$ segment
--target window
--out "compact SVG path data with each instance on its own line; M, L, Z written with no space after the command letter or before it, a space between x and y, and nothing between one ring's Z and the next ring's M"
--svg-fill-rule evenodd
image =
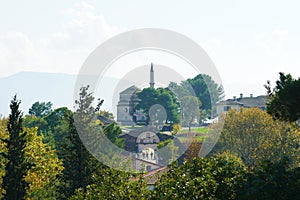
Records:
M224 106L224 111L229 111L231 107L229 106Z
M150 171L151 170L151 166L149 165L146 166L146 171Z

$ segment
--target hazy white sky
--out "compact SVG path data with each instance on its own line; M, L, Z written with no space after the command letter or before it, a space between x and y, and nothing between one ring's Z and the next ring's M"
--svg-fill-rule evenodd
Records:
M1 2L0 11L0 78L22 71L57 72L76 74L91 51L107 39L121 32L139 28L158 28L169 29L183 34L200 44L207 52L214 62L221 76L227 98L243 93L247 97L251 92L254 96L266 93L262 85L268 80L276 81L279 71L290 73L295 77L300 77L300 28L299 24L300 14L298 1L260 1L256 0L248 1L234 0L221 1L201 1L195 0L186 2L170 0L158 1L154 0L150 1L135 0L125 1L84 1L66 0L38 1L31 0L23 1L12 0Z

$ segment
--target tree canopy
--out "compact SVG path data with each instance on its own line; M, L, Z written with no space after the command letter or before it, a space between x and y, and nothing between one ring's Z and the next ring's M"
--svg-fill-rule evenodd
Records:
M0 136L2 141L1 145L1 153L4 157L1 156L1 170L0 174L4 174L3 180L4 198L9 199L55 199L59 197L57 187L60 183L58 177L63 169L61 161L58 158L56 154L56 150L43 142L43 136L37 134L38 127L28 128L24 127L23 118L21 112L18 108L20 103L15 96L11 103L12 113L8 119L0 119ZM7 126L7 130L3 129L6 124ZM19 189L21 185L23 189Z
M63 169L62 162L56 155L56 150L51 147L43 142L43 136L37 136L37 128L32 128L30 129L26 128L25 131L27 132L26 139L26 146L24 150L26 160L33 166L27 171L26 175L25 180L28 184L27 194L27 198L38 199L55 198L59 197L57 186L60 184L60 180L58 178L62 173Z
M60 148L60 157L63 161L64 170L62 176L64 183L63 187L61 188L62 198L69 198L73 194L76 189L80 188L84 188L89 184L93 183L93 174L98 172L103 166L89 151L84 144L83 141L87 142L92 140L96 140L94 136L95 133L93 128L100 125L95 123L95 114L100 108L104 100L98 102L96 109L92 105L94 99L93 95L88 91L90 86L83 86L80 90L79 95L79 99L75 101L76 107L75 112L70 115L66 115L67 129L66 127L65 137L61 140L59 144ZM99 129L94 130L98 131Z
M5 169L5 176L4 174L2 185L5 191L4 199L10 200L17 199L25 199L26 191L28 187L28 183L23 179L26 175L27 170L30 169L30 163L26 160L25 156L26 138L27 132L23 131L22 122L23 118L22 117L22 113L19 108L21 101L17 100L17 96L15 95L12 100L10 106L11 112L8 119L7 128L8 134L8 138L2 138L5 144L7 151L3 154L7 161Z
M240 191L239 189L238 199L256 199L260 200L269 199L300 199L300 167L294 168L290 168L290 161L287 157L283 157L278 161L273 162L269 160L262 162L259 166L255 168L254 172L248 172L246 176L247 181L242 184Z
M159 171L150 171L150 174L133 174L134 157L126 158L126 154L120 154L124 150L114 147L123 147L124 143L119 137L122 132L121 128L113 120L112 114L106 111L99 110L104 100L99 99L96 107L91 106L95 99L89 91L89 86L82 87L79 92L79 98L75 101L76 107L74 112L65 107L54 109L40 109L48 112L34 112L24 117L19 109L20 102L15 96L10 103L11 113L8 118L0 118L0 198L11 199L172 199L299 199L300 181L300 150L300 129L294 122L297 117L295 113L286 108L282 110L276 106L281 105L282 95L293 92L297 87L293 85L298 81L283 73L274 90L269 86L270 104L276 102L281 104L274 104L275 114L268 110L273 116L257 108L231 110L219 118L219 122L209 127L209 133L213 135L218 131L222 133L214 151L204 158L198 157L201 146L195 139L177 164L176 160L184 146L179 144L180 133L174 136L174 140L163 140L157 145L159 154L160 164L167 164L166 168L162 168L166 173ZM189 124L205 110L193 109L200 107L202 103L197 95L190 95L195 89L186 81L179 84L173 83L167 88L147 88L137 94L142 101L137 104L135 109L143 109L151 120L179 122L181 113L186 119L185 123ZM285 99L285 106L295 107L297 97L291 95L292 100ZM157 179L153 190L147 189L147 181ZM99 114L107 119L105 126L99 119ZM199 77L195 78L194 86L200 87ZM173 130L178 131L180 126L176 125ZM176 94L171 88L179 89ZM159 112L164 115L158 116Z
M246 168L242 161L237 157L224 152L223 154L215 155L209 158L196 158L180 166L171 166L168 172L164 174L155 186L152 195L152 199L235 199L240 185L244 180L244 176L246 172Z
M43 117L50 113L52 110L52 105L54 105L50 102L35 102L31 107L29 110L29 114L32 115L36 116L37 117Z
M217 131L221 131L221 134L218 143L219 148L238 154L247 166L252 166L260 163L265 160L270 160L274 161L279 160L283 155L296 162L300 158L298 146L300 139L299 130L294 125L273 119L268 113L257 108L251 108L245 109L243 108L239 111L233 109L222 116L220 120L225 120L224 127L222 123L218 123L213 125L211 132Z
M224 94L223 87L219 85L208 75L203 74L199 74L193 78L183 81L179 84L172 82L169 84L168 88L175 94L178 99L180 99L186 96L194 96L198 98L201 103L200 109L205 111L208 116L212 117L216 114L214 110L215 110L215 105L216 103L224 98Z
M135 178L130 174L125 172L118 171L114 169L110 168L106 168L101 171L101 175L95 175L95 180L93 184L89 185L85 189L79 188L76 192L69 200L76 200L95 199L104 200L127 199L137 199L144 200L149 199L149 195L150 191L147 188L146 181L139 176Z
M195 77L191 79L186 80L192 87L195 93L195 94L199 99L202 104L201 108L207 111L209 110L213 110L214 108L215 103L223 99L224 98L224 94L223 87L217 84L209 75L204 74L200 74Z
M281 72L280 75L279 80L276 81L276 86L272 89L269 80L265 86L267 90L267 92L269 96L269 100L267 104L267 112L269 113L276 118L288 121L293 122L300 119L300 78L296 79L295 79L289 74L285 75L285 74Z
M139 99L139 101L137 104L134 109L137 110L142 109L145 114L146 114L147 118L147 120L148 124L150 120L149 113L151 107L157 104L162 106L165 110L167 115L165 121L169 121L175 123L181 122L180 121L180 116L179 105L176 98L172 92L168 89L164 88L160 88L156 89L152 88L146 88L136 94Z
M197 97L191 96L186 96L182 98L181 99L181 111L183 116L182 123L183 126L188 126L189 128L189 132L191 129L191 127L194 122L198 123L200 120L200 111L201 103Z

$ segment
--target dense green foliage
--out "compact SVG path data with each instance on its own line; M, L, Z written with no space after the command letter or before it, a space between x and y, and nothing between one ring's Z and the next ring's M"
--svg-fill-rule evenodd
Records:
M56 150L43 142L43 136L39 136L37 132L37 128L29 128L23 127L21 112L19 111L19 117L17 121L14 121L14 129L19 126L20 134L25 136L20 138L23 140L16 140L16 136L12 136L9 131L13 127L8 122L12 120L1 119L1 136L2 141L0 145L2 148L0 152L6 156L1 158L1 164L7 165L5 168L1 166L1 174L6 174L3 178L3 193L6 195L10 194L17 195L25 195L23 196L5 197L3 198L16 199L55 199L59 197L57 186L61 183L57 176L61 174L63 169L61 161L57 157ZM10 192L10 187L4 186L6 179L16 184L18 179L26 187L20 192L17 184ZM21 155L17 156L16 153L20 151L13 151L22 147ZM14 120L17 116L11 114L9 119L14 116ZM4 128L4 124L7 124L7 132ZM11 144L17 145L17 147L13 147ZM20 165L20 161L23 161L23 165ZM15 172L14 170L12 166L16 167ZM17 113L15 109L12 113ZM14 142L11 141L9 141L14 138ZM14 173L11 175L11 169ZM7 142L11 142L10 146ZM22 173L22 175L18 175L18 173ZM10 174L11 178L7 178ZM15 99L13 99L14 103Z
M119 138L119 136L122 132L121 128L118 126L117 126L115 122L113 122L111 123L105 127L103 129L104 134L105 134L110 141L116 145L121 148L124 147L124 140Z
M19 109L20 103L17 99L16 94L12 100L10 106L11 112L8 119L7 130L10 136L6 139L1 139L6 143L7 153L3 155L7 159L7 163L5 169L5 174L3 178L3 182L2 184L5 191L4 199L10 200L21 199L25 199L26 191L28 184L24 179L26 175L27 170L30 168L30 164L26 161L25 157L26 137L27 133L23 131L22 122L22 114Z
M146 114L147 118L147 122L148 124L150 119L149 116L149 111L152 105L158 104L162 106L166 111L167 118L165 120L170 122L177 123L180 121L180 117L179 106L177 100L174 95L169 89L161 88L156 89L152 88L146 88L136 94L139 99L138 103L135 107L134 109L137 110L142 109L145 114Z
M175 94L177 98L181 100L183 97L188 96L197 97L200 103L200 107L202 111L202 113L200 113L204 118L209 117L213 117L216 115L215 110L215 105L216 103L224 98L224 92L222 86L218 85L209 75L201 74L198 75L191 79L187 79L186 81L183 81L179 84L172 82L169 84L168 88Z
M147 185L145 181L139 176L135 178L131 175L127 173L118 171L108 168L101 171L101 176L96 176L94 183L86 187L86 189L78 189L75 194L75 195L70 198L70 200L77 200L94 199L105 200L126 199L134 200L137 199L144 200L149 198L149 190L147 189Z
M278 81L276 81L276 87L272 90L271 86L269 81L267 86L266 84L265 86L266 88L270 99L268 103L267 104L267 109L268 113L269 113L277 119L282 119L288 121L293 122L300 119L300 78L296 79L295 79L289 74L285 75L284 73L280 73L280 76Z
M201 74L200 74L195 77L191 79L186 80L192 87L195 94L199 99L202 104L201 108L207 111L215 109L214 108L215 103L223 99L224 95L224 92L222 86L218 85L209 75Z
M265 161L252 172L248 173L246 177L247 181L243 185L239 192L239 199L258 199L256 200L265 199L300 199L300 168L290 168L289 160L285 157L284 157L278 161L274 162L269 161Z
M49 114L52 110L52 105L54 105L50 102L35 102L29 110L29 114L37 117L43 117Z
M66 136L60 143L61 150L60 153L60 158L63 159L63 163L64 169L62 177L64 184L60 192L64 195L60 198L67 198L71 196L77 188L83 188L92 183L93 181L93 174L98 172L102 168L102 164L94 157L91 154L86 148L83 143L80 137L78 131L80 131L80 134L87 134L85 135L81 135L81 137L90 137L91 132L90 126L94 125L92 120L95 119L95 115L96 109L91 106L94 100L92 93L88 93L88 86L80 88L80 95L79 100L75 101L77 109L72 116L68 116L67 123L68 121ZM103 101L99 101L98 107L100 107Z
M96 117L100 115L112 121L113 117L109 112L100 110L103 100L99 100L97 107L92 106L94 99L87 86L80 89L79 98L76 102L76 109L73 113L67 108L59 108L52 110L51 106L41 106L42 110L36 108L43 103L36 102L31 114L24 117L19 109L20 102L14 97L11 103L11 113L9 117L0 119L0 169L1 197L5 199L139 199L288 199L299 199L300 181L300 157L299 153L300 135L300 128L293 122L280 121L281 117L273 117L266 112L255 108L237 110L231 110L219 120L225 120L225 124L217 123L210 127L208 134L214 134L217 130L222 132L216 150L224 153L212 152L210 156L205 158L197 158L201 145L195 140L185 153L185 162L180 165L174 163L178 156L179 146L175 144L178 139L162 141L158 145L158 151L163 151L161 156L167 165L165 174L157 173L150 176L143 174L136 174L119 171L104 165L95 158L95 152L104 157L116 167L120 165L123 170L124 157L117 156L111 147L111 143L107 146L97 141L105 136L114 144L119 147L124 147L124 142L118 136L123 132L116 123L104 124ZM179 120L179 101L186 104L187 109L193 103L197 108L202 104L199 99L186 94L182 89L182 96L180 100L168 89L160 88L156 89L148 88L139 93L146 102L139 102L136 108L148 111L153 104L160 104L166 108L169 122ZM191 115L186 122L190 122L201 115L193 109L186 111L185 115ZM147 187L147 182L154 177L158 180L151 191ZM200 86L203 78L196 77L190 80L196 87ZM275 92L273 97L280 95ZM94 150L93 156L89 150ZM294 104L294 100L288 102Z
M152 199L235 199L240 185L244 180L244 175L246 172L246 167L238 157L225 153L226 154L216 155L210 158L196 158L192 161L180 166L171 166L168 172L164 174L156 185L152 195Z

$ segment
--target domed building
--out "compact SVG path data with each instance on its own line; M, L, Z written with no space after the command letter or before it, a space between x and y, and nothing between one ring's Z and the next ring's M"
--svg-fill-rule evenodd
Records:
M141 110L137 110L137 111L133 113L133 109L139 100L136 94L136 93L141 91L142 90L134 85L132 85L132 86L119 93L119 101L117 105L117 122L122 125L134 125L134 122L145 123L146 119L145 115ZM151 62L150 75L150 87L154 88L155 83L154 82L154 74L153 65Z

